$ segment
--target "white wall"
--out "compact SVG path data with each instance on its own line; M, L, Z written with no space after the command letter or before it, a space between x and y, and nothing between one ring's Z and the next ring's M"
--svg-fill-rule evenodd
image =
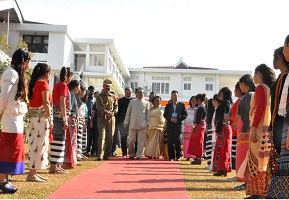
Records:
M48 55L48 63L51 67L52 70L60 70L66 63L67 65L67 60L65 63L64 60L64 52L65 44L65 33L50 32L49 34Z

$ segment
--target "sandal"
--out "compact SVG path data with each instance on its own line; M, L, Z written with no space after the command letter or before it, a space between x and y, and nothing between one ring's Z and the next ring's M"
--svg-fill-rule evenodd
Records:
M45 181L49 180L48 179L48 178L43 177L38 174L35 175L37 176L41 179Z
M49 170L49 172L47 173L52 174L65 174L68 172L64 171L60 170L62 169L57 168L53 170Z
M0 191L1 189L2 193L6 194L7 193L14 193L19 190L18 189L18 188L14 186L8 181L5 180L4 182L0 183Z

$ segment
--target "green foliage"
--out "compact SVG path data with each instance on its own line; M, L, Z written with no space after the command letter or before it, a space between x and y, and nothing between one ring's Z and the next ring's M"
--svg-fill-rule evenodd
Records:
M2 34L0 38L0 50L1 50L9 56L10 56L9 50L13 47L11 45L7 44L7 38L6 34L2 33Z

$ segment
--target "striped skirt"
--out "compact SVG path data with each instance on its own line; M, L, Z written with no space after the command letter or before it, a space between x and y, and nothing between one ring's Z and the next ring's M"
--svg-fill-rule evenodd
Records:
M53 164L58 165L62 165L64 161L64 157L65 151L64 153L65 148L66 132L67 131L63 130L63 119L61 118L54 118L53 123L54 123L53 132L52 130L53 139L50 143L50 163Z
M25 167L24 146L24 137L23 133L12 133L3 132L1 133L0 148L0 173L3 174L9 174L13 175L20 174L24 174L25 172Z
M206 148L205 150L206 154L206 158L208 166L210 166L210 170L212 170L211 163L212 163L212 159L214 155L214 151L216 140L215 134L212 130L208 130L207 133Z
M88 120L85 120L85 125L83 126L82 139L82 153L86 153L87 143L87 126L89 126L88 122L87 124Z
M82 141L83 143L82 137L83 137L84 121L81 119L80 119L78 124L77 135L77 159L80 160L82 159Z
M48 119L43 117L34 117L29 119L28 128L27 126L26 132L28 137L29 153L29 166L28 164L29 169L46 169L48 166L48 160L49 138L49 132L50 132Z

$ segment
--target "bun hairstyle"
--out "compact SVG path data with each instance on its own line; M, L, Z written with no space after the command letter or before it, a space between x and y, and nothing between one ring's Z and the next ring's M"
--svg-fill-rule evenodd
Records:
M255 68L255 75L258 71L259 72L262 74L262 81L270 88L275 81L276 80L274 71L269 67L265 64L261 64Z
M29 83L28 92L28 96L29 100L31 100L33 95L34 86L37 80L42 77L47 73L50 73L51 71L51 70L50 66L45 63L38 63L34 68L33 73L32 71L31 79Z
M223 100L225 100L229 102L231 105L233 102L232 97L232 93L230 89L228 87L224 87L219 91L218 95L220 95L221 91L223 95Z
M26 66L25 64L26 62L31 60L31 57L29 52L23 49L19 48L13 54L11 62L11 66L16 70L19 76L19 78L16 95L15 96L15 100L25 100L27 96L27 92L26 75L25 70L26 72Z
M73 70L69 67L62 67L61 71L60 72L60 81L63 82L69 77L73 75Z
M221 101L218 97L218 94L214 94L213 99L213 100L219 102L217 103L221 103Z
M246 74L244 75L239 79L239 83L245 83L248 87L249 85L250 91L255 91L255 86L252 76L250 74Z
M204 102L206 98L206 94L204 93L202 94L197 94L195 97L196 101L198 101L198 99L202 102Z

